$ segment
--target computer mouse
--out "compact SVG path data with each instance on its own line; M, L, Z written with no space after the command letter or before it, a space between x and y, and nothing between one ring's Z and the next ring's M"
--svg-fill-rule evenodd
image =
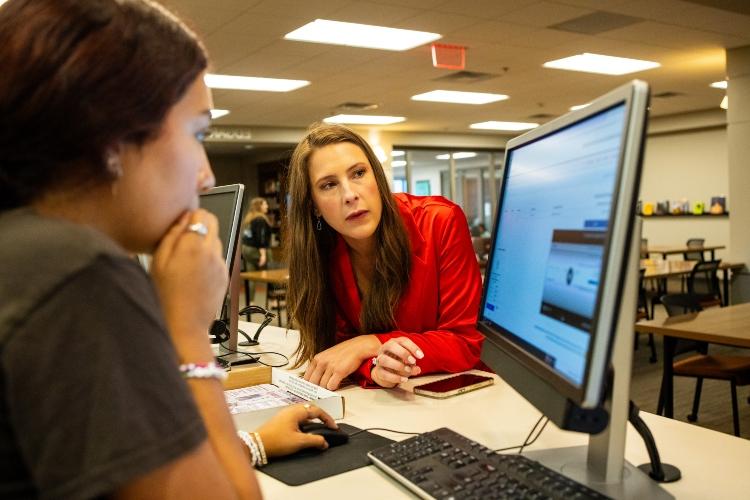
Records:
M349 439L349 435L342 430L338 430L327 427L325 424L317 422L306 422L299 425L301 432L323 436L330 448L347 443Z

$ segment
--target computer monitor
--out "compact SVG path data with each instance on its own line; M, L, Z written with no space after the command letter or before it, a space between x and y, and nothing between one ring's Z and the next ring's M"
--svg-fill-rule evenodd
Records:
M635 81L596 99L584 109L569 113L508 142L477 327L485 336L481 359L560 428L595 433L605 429L609 418L602 406L610 368L610 358L627 274L639 183L649 90L646 83Z
M244 192L244 184L234 184L212 188L200 195L200 207L214 214L218 220L218 234L222 244L222 254L230 274L230 284L228 293L217 312L217 320L223 321L229 333L229 339L225 344L230 350L237 350L237 336L238 306L237 287L231 284L239 279L238 273L233 273L237 251L239 228ZM224 330L220 328L217 333L211 333L215 337L219 337ZM214 328L223 326L219 324L215 324L211 331L216 332ZM212 338L213 343L218 341Z
M244 184L234 184L212 188L200 195L200 207L212 213L217 217L219 226L219 236L222 242L223 253L227 267L231 270L236 252L244 192Z

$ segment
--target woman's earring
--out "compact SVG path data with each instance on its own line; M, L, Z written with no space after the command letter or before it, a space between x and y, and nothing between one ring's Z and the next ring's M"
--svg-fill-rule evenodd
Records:
M319 215L317 218L316 229L317 231L321 231L322 229L322 225L321 218Z
M114 179L119 179L123 174L122 166L119 155L110 151L106 156L106 169Z

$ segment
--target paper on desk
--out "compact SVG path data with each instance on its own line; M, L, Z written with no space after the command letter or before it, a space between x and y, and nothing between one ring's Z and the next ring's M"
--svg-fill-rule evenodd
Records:
M271 384L262 384L258 385L225 391L225 397L231 414L235 414L288 405L307 401L305 399L283 389Z

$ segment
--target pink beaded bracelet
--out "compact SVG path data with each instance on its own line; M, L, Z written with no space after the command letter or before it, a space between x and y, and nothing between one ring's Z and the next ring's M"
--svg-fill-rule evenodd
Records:
M227 374L225 370L214 362L210 362L206 363L188 363L179 365L179 370L184 378L191 378L206 379L211 378L220 380L224 380L227 378Z

